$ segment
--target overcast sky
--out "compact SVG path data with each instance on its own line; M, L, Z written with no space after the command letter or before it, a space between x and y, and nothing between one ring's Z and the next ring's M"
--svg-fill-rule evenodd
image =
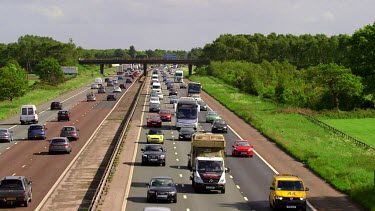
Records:
M157 49L174 50L189 50L209 44L222 34L249 34L260 33L266 35L272 32L279 34L324 34L328 35L345 34L351 35L357 30L375 21L375 0L370 0L0 0L0 43L6 44L17 41L20 36L29 35L46 36L62 42L69 42L70 37L76 45L88 49L109 49L114 48L129 49L129 45L134 45L137 50Z

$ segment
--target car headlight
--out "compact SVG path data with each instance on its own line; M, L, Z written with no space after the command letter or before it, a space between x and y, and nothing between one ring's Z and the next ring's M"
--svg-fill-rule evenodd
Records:
M306 197L300 197L301 202L302 201L306 200Z
M175 195L177 193L174 191L170 191L169 194L171 195Z
M153 194L155 194L155 191L151 190L149 190L148 193Z
M142 157L147 157L147 155L142 155Z
M161 159L165 158L165 155L160 155L160 158L163 158Z
M233 150L237 151L239 149L235 147Z
M275 196L275 199L278 200L282 200L284 198L280 196Z
M222 127L225 129L228 127L226 126Z

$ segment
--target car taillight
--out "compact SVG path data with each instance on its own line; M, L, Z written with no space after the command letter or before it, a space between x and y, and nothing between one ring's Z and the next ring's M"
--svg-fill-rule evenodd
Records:
M2 134L6 137L8 137L10 135L7 133Z
M66 143L62 146L68 146L68 144Z
M41 129L40 132L44 132L44 129Z
M49 146L54 146L54 144L52 143L50 143Z

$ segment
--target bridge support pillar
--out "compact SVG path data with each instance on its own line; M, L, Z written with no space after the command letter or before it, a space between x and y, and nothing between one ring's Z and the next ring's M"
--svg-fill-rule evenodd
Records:
M189 64L188 67L188 74L191 75L192 75L192 64Z
M147 64L143 64L144 76L147 76Z
M104 75L104 64L100 64L100 74Z

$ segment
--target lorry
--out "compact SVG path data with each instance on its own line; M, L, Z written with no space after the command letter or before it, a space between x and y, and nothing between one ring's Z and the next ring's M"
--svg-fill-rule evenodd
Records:
M225 193L225 183L226 185L225 173L229 173L230 169L225 167L224 159L225 157L225 150L226 142L224 137L222 134L202 133L197 133L192 136L191 143L191 150L188 156L188 167L191 172L192 170L192 176L190 176L190 180L192 180L192 186L196 193L205 190L218 190L222 192L220 193Z
M10 206L23 205L24 207L28 207L29 202L31 202L32 198L32 182L27 180L28 179L24 176L7 176L3 178L2 178L0 182L0 204Z
M123 70L123 66L121 65L117 66L116 67L116 74L119 75L123 75L124 71Z
M73 74L78 74L78 67L70 66L63 66L61 67L63 72L63 73L68 75Z

